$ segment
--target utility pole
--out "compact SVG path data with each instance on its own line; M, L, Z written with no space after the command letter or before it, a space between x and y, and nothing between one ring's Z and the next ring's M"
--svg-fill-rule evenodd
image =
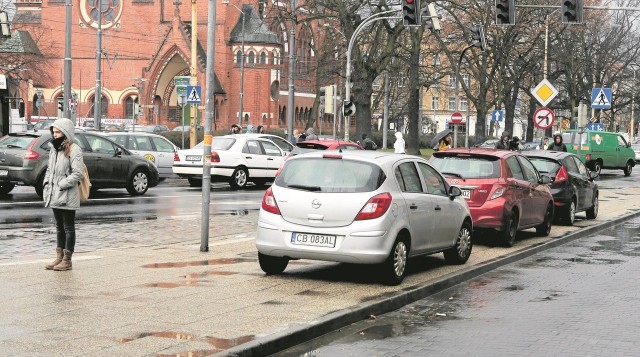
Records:
M101 120L102 110L101 106L102 102L101 69L102 45L102 15L101 11L98 11L97 28L97 39L96 62L96 81L94 97L94 121L97 129L100 130L101 128ZM102 9L102 0L98 0L98 4L97 9ZM63 106L66 108L66 105ZM65 87L66 89L66 82Z
M294 84L294 56L295 34L295 29L297 21L296 16L296 0L291 0L291 23L289 43L289 80L288 89L287 124L288 133L287 137L290 142L293 142L293 135L294 97L295 93Z
M63 107L63 117L71 119L70 105L72 80L72 69L71 46L71 38L72 4L71 0L65 0L65 48L64 71Z
M242 121L244 116L243 109L243 98L244 76L245 52L245 44L244 46L245 38L245 14L243 9L240 10L242 17L242 25L241 29L242 33L241 46L241 60L240 69L241 73L240 82L239 105L238 121L238 125L242 128Z
M191 26L191 57L190 80L190 86L197 86L197 0L191 0L192 17ZM190 113L190 148L193 148L196 144L196 127L195 123L197 116L198 104L193 104ZM191 94L188 92L187 96Z
M386 149L388 146L387 140L388 131L389 101L390 92L389 83L389 74L388 70L385 74L384 83L384 93L383 116L383 149Z

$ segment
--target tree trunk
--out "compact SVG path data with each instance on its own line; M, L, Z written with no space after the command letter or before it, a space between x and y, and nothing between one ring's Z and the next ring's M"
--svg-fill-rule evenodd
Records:
M410 29L412 34L411 39L411 51L409 61L409 76L408 80L409 90L409 94L407 106L408 110L408 126L406 154L420 155L420 142L419 113L420 85L419 81L420 75L420 45L423 33L422 28L415 30Z

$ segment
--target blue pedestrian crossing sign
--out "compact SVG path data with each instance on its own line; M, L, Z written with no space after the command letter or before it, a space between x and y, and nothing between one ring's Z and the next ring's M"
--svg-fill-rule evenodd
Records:
M588 130L595 131L604 131L604 123L590 123L586 125L586 129Z
M187 86L187 99L186 103L189 104L200 104L201 102L201 86Z
M491 121L496 122L502 122L504 119L504 111L500 110L495 110L492 112Z
M612 97L612 88L593 88L592 91L591 102L592 100L591 107L594 109L611 109Z

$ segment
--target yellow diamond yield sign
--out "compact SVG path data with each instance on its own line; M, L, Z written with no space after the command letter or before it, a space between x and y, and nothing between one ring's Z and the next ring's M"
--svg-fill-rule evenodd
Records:
M557 89L546 79L544 79L532 90L532 94L538 101L542 106L545 106L555 98L558 93Z

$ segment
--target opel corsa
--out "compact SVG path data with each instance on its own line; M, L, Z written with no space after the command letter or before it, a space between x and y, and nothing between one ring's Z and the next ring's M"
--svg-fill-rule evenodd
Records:
M296 156L287 160L275 182L264 194L259 216L256 243L261 269L268 274L281 274L291 259L308 259L337 262L379 265L384 282L393 285L401 283L405 276L408 258L415 256L443 252L446 262L463 265L468 259L472 249L472 219L460 189L449 185L440 173L425 160L416 156L359 150L314 152Z

